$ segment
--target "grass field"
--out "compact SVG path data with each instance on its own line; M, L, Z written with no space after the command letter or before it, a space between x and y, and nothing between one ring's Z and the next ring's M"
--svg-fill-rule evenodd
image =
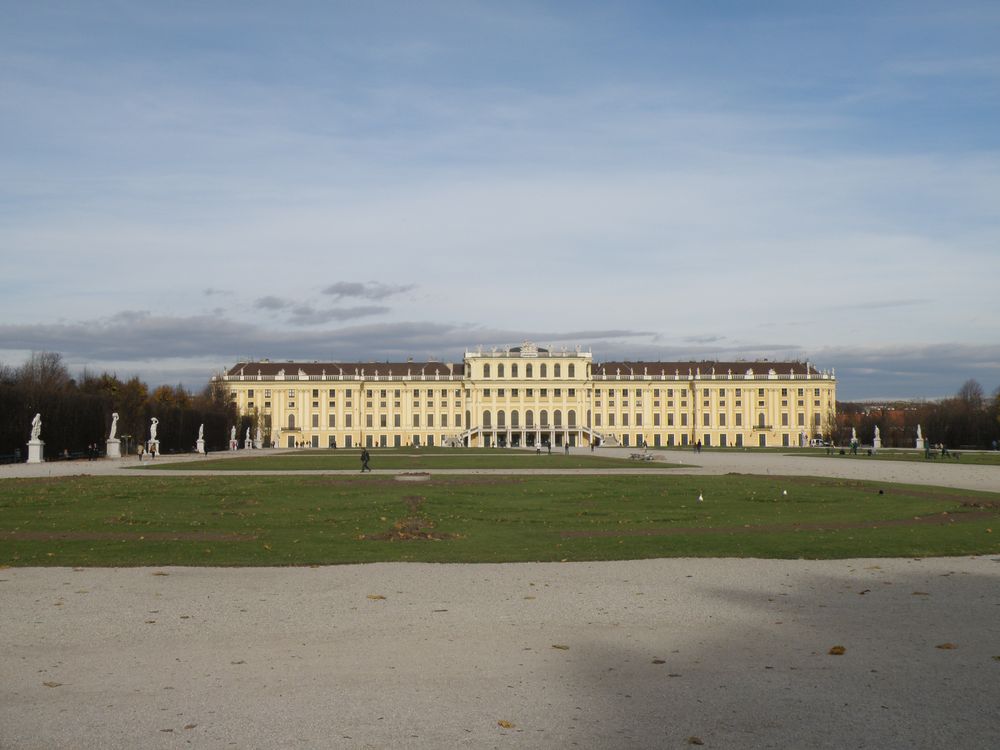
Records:
M610 457L588 453L566 455L556 449L550 454L544 451L539 455L533 451L496 449L388 448L384 449L370 449L371 457L370 467L374 469L422 471L429 469L539 469L666 468L666 464ZM267 454L248 452L235 457L217 459L207 458L190 462L159 465L155 468L179 470L242 471L349 470L360 471L360 449L324 450L312 449L289 453ZM669 468L675 468L680 465L674 462Z
M186 565L303 565L385 561L494 562L627 559L684 556L819 558L993 554L1000 552L1000 494L830 479L738 476L449 476L403 482L388 476L279 476L77 477L61 479L11 479L0 482L0 564L80 566Z

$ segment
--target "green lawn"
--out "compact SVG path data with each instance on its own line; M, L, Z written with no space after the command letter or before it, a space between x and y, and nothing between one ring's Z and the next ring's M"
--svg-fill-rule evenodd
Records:
M667 468L666 464L603 456L599 453L566 454L554 448L551 455L544 451L537 455L534 451L496 449L398 448L370 449L371 456L370 467L374 469L421 471L431 469L536 469ZM238 456L212 460L211 456L201 461L156 465L157 469L231 471L255 470L264 471L327 470L347 470L360 471L360 449L327 450L323 449L308 449L292 453L266 454L250 452ZM678 468L679 464L671 464L669 468Z
M817 478L654 476L441 476L418 482L398 481L389 476L278 476L78 477L59 479L10 479L0 482L0 565L119 566L146 565L301 565L384 561L493 562L626 559L683 556L818 558L1000 554L1000 494Z

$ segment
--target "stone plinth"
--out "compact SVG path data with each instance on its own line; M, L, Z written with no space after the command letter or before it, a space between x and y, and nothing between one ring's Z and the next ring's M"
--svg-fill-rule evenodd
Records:
M160 448L159 441L157 440L155 441L149 441L147 445L147 452L154 453L158 455L160 454Z
M106 456L109 458L121 458L121 441L118 439L108 439L106 442Z
M249 450L253 448L253 445L251 440L247 438L244 442L244 449L245 449Z
M38 438L36 438L31 440L27 443L28 453L27 463L31 464L36 463L42 463L44 459L44 441Z
M915 442L915 447L920 451L926 450L927 443L926 438L918 438Z
M259 450L263 448L263 441L258 439L255 439L253 444L255 449Z
M873 446L874 450L879 450L882 446L882 442L880 438L875 438L873 442Z
M200 454L205 454L205 443L204 439L198 439L196 442L196 452Z

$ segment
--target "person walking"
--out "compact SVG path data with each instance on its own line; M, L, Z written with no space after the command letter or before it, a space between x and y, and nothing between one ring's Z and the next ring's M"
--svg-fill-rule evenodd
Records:
M362 474L366 470L370 472L372 471L369 465L370 455L367 448L363 448L360 458L362 465L361 472Z

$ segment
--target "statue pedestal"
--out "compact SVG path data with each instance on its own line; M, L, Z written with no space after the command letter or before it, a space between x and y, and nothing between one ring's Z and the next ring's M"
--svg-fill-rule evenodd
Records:
M204 439L198 439L196 442L196 452L200 454L205 454L205 443Z
M154 453L158 455L160 454L160 449L159 440L149 441L147 445L147 452Z
M28 451L27 463L31 464L43 462L44 446L44 441L38 438L34 438L27 443Z
M263 441L259 439L255 439L253 444L255 449L259 450L263 448Z
M915 447L920 451L926 450L926 438L919 438L914 442L916 442Z
M880 438L875 438L873 444L873 446L874 450L878 450L882 448L882 443Z
M246 450L252 449L253 445L252 446L252 442L249 438L244 441L244 449L248 449Z
M108 439L106 443L106 454L107 458L121 458L121 444L119 439Z

